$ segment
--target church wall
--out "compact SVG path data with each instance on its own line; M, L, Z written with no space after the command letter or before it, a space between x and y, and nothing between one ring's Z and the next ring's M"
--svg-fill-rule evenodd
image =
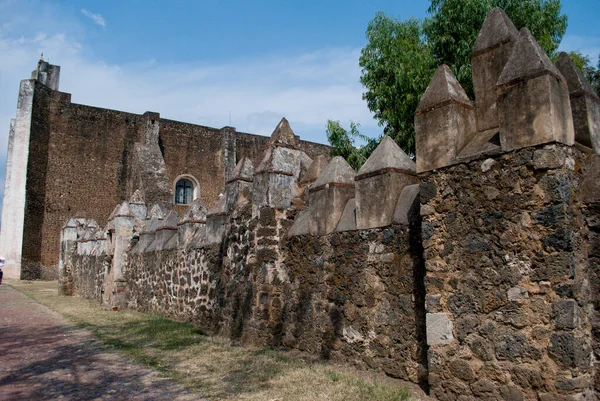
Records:
M223 155L221 140L221 133L219 129L184 123L165 119L160 119L160 145L163 152L171 185L174 185L177 177L184 174L192 175L199 183L199 197L209 207L213 207L219 193L223 192L224 186Z
M106 221L116 203L128 198L133 190L130 181L135 168L133 160L134 145L143 139L144 116L125 112L70 103L70 94L55 91L36 81L26 81L35 86L31 109L16 126L17 132L28 119L31 126L30 138L17 135L17 144L25 140L32 150L27 165L26 202L23 235L23 259L27 266L24 278L54 278L57 272L60 228L67 218L85 210L86 217L99 221ZM224 165L234 163L235 159L228 160L223 150L224 130L161 119L159 145L163 154L170 184L174 186L177 176L189 174L199 182L199 196L209 208L213 206L219 194L224 191ZM268 138L255 135L234 133L235 139L232 146L237 150L228 157L246 156L259 162ZM301 146L313 152L326 152L328 148L324 145L301 142ZM17 184L7 194L7 200L18 196L19 188ZM6 218L6 232L12 226ZM17 169L9 169L18 177Z
M251 160L254 166L258 166L260 163L269 138L262 136L250 134L244 134L236 138L236 160L241 160L244 156Z
M59 92L48 93L40 91L45 96L54 96L48 111L49 147L48 145L45 200L36 212L42 218L40 260L43 266L55 267L58 261L59 239L57 232L67 219L81 211L85 211L87 217L99 221L106 221L116 204L127 196L127 169L134 143L139 135L140 115L70 103L67 98L62 100ZM36 183L32 183L27 192L35 190ZM36 226L32 226L31 231L36 230Z
M36 81L35 85L31 119L31 125L29 141L29 161L27 170L26 191L26 201L23 234L23 247L21 273L23 279L39 278L42 274L40 262L41 258L43 230L39 230L44 224L46 193L46 179L47 175L50 125L50 109L49 105L52 101L52 91ZM49 231L48 235L55 235L55 232ZM57 227L50 227L51 231Z

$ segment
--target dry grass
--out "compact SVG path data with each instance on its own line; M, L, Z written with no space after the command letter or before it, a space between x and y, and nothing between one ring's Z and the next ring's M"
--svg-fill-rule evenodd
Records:
M162 372L166 375L207 398L217 400L378 400L410 400L410 391L406 385L394 382L369 373L356 373L351 370L329 364L290 357L284 353L266 349L256 349L227 345L224 340L208 336L200 329L189 324L176 322L159 317L131 311L112 311L101 307L98 303L75 297L57 296L57 282L24 282L7 280L9 285L38 302L58 312L78 325L92 331L104 344Z

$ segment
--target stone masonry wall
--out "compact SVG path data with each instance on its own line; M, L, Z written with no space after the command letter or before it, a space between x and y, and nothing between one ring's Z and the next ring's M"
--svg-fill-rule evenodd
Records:
M597 392L600 391L600 297L600 156L592 155L590 163L586 166L585 177L581 184L579 197L582 204L588 231L589 278L591 299L593 306L591 313L591 337L593 353L593 360L595 369L594 388Z
M424 272L421 259L420 244L413 231L406 226L394 225L387 228L344 232L321 237L305 236L293 237L287 245L289 252L286 263L289 267L292 283L284 313L287 318L283 334L283 345L309 351L337 361L349 362L364 368L382 370L390 376L414 382L423 382L426 377L426 356L424 342L424 315L422 310L424 290L421 286Z
M49 147L49 104L52 98L52 91L43 85L36 82L34 92L29 143L29 154L36 156L28 163L26 187L26 202L23 231L23 250L21 264L21 278L26 279L34 279L42 276L42 265L41 260L43 252L43 231L38 229L44 225L44 213L46 206L46 186L47 166ZM56 236L60 234L55 231L51 234ZM52 279L56 277L48 277Z
M182 320L186 320L205 325L210 325L215 315L214 310L217 297L215 293L216 274L214 270L219 264L219 247L209 247L182 251L172 250L164 252L134 254L130 256L128 269L125 274L128 289L127 300L128 307L145 312L158 313Z
M102 303L104 301L103 294L103 285L105 278L106 271L110 265L111 257L104 254L99 255L77 255L73 264L72 271L73 287L77 289L78 294L88 299L95 300Z
M36 212L44 224L34 228L43 237L41 263L47 266L55 266L58 260L59 229L67 218L81 211L86 211L87 217L105 222L117 202L126 196L127 167L133 144L137 139L139 125L135 114L126 113L79 105L70 103L70 99L56 99L50 103L48 127L50 138L47 153L39 153L36 157L46 157L47 174L45 178L48 184L44 193L45 201L43 209ZM41 162L32 157L29 164Z
M222 247L214 246L130 254L126 276L127 307L195 322L222 334L246 343L300 350L338 361L348 362L361 367L383 371L391 376L422 383L426 376L425 337L422 281L424 273L419 251L418 230L400 225L379 229L337 233L321 237L307 235L284 239L295 215L265 207L253 219L248 209L236 212L229 222Z
M569 146L551 145L526 149L486 159L481 159L423 175L420 189L423 243L426 268L426 300L429 352L430 383L433 393L439 400L472 399L531 399L556 400L563 396L583 393L589 386L592 377L590 326L590 291L588 277L588 250L586 226L577 195L588 156Z

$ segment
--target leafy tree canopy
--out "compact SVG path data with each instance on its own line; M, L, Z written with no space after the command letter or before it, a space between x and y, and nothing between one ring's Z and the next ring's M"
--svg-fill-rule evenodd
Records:
M392 137L402 148L410 153L414 153L415 146L414 123L413 125L414 114L421 96L424 92L437 66L429 45L424 37L423 27L420 21L413 19L401 22L382 13L377 13L375 17L369 24L366 32L368 43L362 50L359 63L362 68L361 82L367 90L363 95L363 98L383 129L384 133Z

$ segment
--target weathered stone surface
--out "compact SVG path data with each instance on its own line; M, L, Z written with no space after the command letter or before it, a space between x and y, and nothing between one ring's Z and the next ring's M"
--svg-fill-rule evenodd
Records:
M342 157L338 156L333 158L315 182L314 182L312 187L315 188L326 185L337 184L353 184L356 173Z
M524 397L522 392L518 389L514 387L508 386L501 386L500 389L500 393L502 397L503 400L508 401L520 401L524 400Z
M294 223L288 232L289 237L300 235L305 235L309 234L309 227L310 215L308 210L304 210L299 212L294 221Z
M356 199L350 199L347 203L342 214L339 222L336 228L336 232L352 231L357 229L356 208Z
M153 231L155 231L154 240L144 251L147 252L159 252L166 249L166 245L172 237L177 236L177 224L179 223L180 219L178 215L175 211L170 211L168 215L163 219L159 223Z
M252 196L251 195L254 171L253 165L250 159L243 157L238 163L232 173L232 175L225 187L226 205L226 212L229 214L237 207L239 203L249 202Z
M454 341L452 321L446 313L427 313L426 316L427 338L427 345L432 346L450 344Z
M221 195L214 208L207 213L206 227L205 240L206 244L216 244L222 241L225 230L225 226L228 219L226 212L226 197Z
M475 380L476 376L468 362L463 360L457 359L450 362L450 371L453 375L455 377L464 381L468 382L472 382Z
M282 118L279 123L276 127L271 136L268 142L269 146L281 146L286 147L297 148L299 144L299 137L295 135L289 124L288 120L286 118Z
M500 126L500 140L503 152L546 143L558 142L570 145L574 144L574 134L573 123L567 85L564 78L548 58L528 29L522 28L519 34L519 38L511 55L497 83L498 103L498 111Z
M205 222L208 213L207 209L205 205L199 197L190 204L188 208L184 213L181 219L181 222L196 222L200 223Z
M139 189L136 189L131 197L129 201L130 204L145 204L145 197L143 193L144 192Z
M313 183L320 176L323 171L327 166L329 162L327 156L323 155L319 155L313 160L305 174L301 177L300 184L303 185L308 185Z
M473 159L478 158L484 155L492 155L501 153L500 141L499 136L498 127L479 132L476 133L471 141L467 143L465 147L460 151L457 157L458 161L469 161Z
M563 52L559 55L556 65L564 77L566 78L569 90L575 134L575 140L579 143L593 149L596 154L600 154L600 100L597 94L579 69L573 62L567 53Z
M238 162L231 175L230 181L237 180L251 180L254 174L254 167L251 160L243 156Z
M473 353L480 359L484 361L490 361L494 360L495 356L494 351L494 347L492 342L483 338L479 336L474 335L469 338L469 346Z
M112 220L117 217L134 217L129 207L129 203L125 201L124 202L117 206L110 215L108 220Z
M466 106L472 106L472 104L466 93L447 65L443 65L438 68L426 90L422 97L418 106L417 111L423 111L437 107L449 101L460 103Z
M153 204L150 208L146 217L148 219L156 218L161 219L162 219L170 212L168 204L163 203L161 202L162 203L157 203Z
M533 164L536 169L544 169L557 168L562 167L565 163L566 158L566 154L562 148L558 148L551 145L544 148L535 150L533 156Z
M561 367L568 368L573 368L577 367L581 369L589 369L591 364L591 350L585 338L576 337L573 333L553 333L550 337L550 345L548 349L549 354Z
M417 183L416 170L415 164L390 137L386 136L361 168L355 178L356 184L356 222L358 229L366 229L386 226L391 224L399 197L404 187Z
M523 302L527 299L529 298L529 294L525 288L518 286L517 286L510 288L508 291L508 301L511 302Z
M294 195L293 190L299 177L303 170L304 152L295 149L291 147L286 147L282 146L268 147L261 162L257 168L253 180L252 196L253 212L255 215L261 207L273 207L279 209L285 209L289 208L291 204L291 200Z
M353 363L359 367L373 369L406 380L418 382L424 378L424 343L417 340L417 336L425 333L423 325L415 324L415 305L412 294L420 296L413 283L414 271L410 250L409 231L406 227L394 226L381 229L335 233L319 237L304 235L288 237L283 248L260 242L280 235L279 227L287 221L285 213L264 207L255 220L247 209L246 215L230 216L222 247L208 246L134 255L127 276L129 288L128 305L133 308L174 316L189 316L204 326L217 328L220 333L249 343L299 349L341 362ZM370 241L373 245L365 247L363 241ZM284 305L286 318L282 319ZM317 285L322 291L314 291Z
M471 63L473 82L476 100L477 131L481 132L499 127L496 104L496 95L495 86L512 52L513 47L518 37L518 31L512 22L503 10L497 7L489 11L489 12L475 42ZM479 149L483 150L483 146L477 146L473 145L474 149L469 152L470 155Z
M332 159L328 166L311 186L309 197L310 220L309 227L311 234L316 235L321 235L333 232L336 228L347 202L355 196L354 183L355 172L342 157L339 156Z
M515 41L518 35L518 31L510 19L502 9L497 6L489 11L475 42L473 50L475 54L504 44L507 42Z
M252 194L252 205L256 214L261 207L273 207L284 210L290 207L293 196L292 189L296 180L293 175L265 172L260 172L255 175L253 179Z
M517 361L522 359L537 360L542 356L541 351L530 341L522 334L508 334L499 336L495 343L495 347L496 357L501 360Z
M579 198L584 202L589 203L595 203L600 202L600 155L595 155L590 158L590 162L585 173L585 176L581 185Z
M133 162L131 182L133 187L143 191L146 202L150 203L165 202L171 202L173 194L165 160L161 149L159 143L161 119L159 113L147 112L142 116L143 136L142 141L135 143L133 149Z
M568 378L576 371L578 377L589 375L592 348L589 344L590 298L591 290L586 272L591 245L585 238L580 223L589 210L578 201L593 156L559 143L467 162L429 173L422 178L421 189L422 229L425 264L427 269L425 283L428 312L452 316L455 340L449 344L430 346L429 366L435 366L432 391L436 396L454 394L454 383L445 378L456 377L457 381L471 380L467 375L459 379L452 360L466 361L477 377L461 396L487 399L485 381L498 385L492 392L495 397L519 397L532 400L553 387L560 377ZM560 394L575 396L583 391L562 380ZM429 307L434 294L436 302Z
M412 175L416 175L416 166L414 162L396 143L390 136L384 136L380 143L360 169L356 176L366 175L379 172L384 169L393 169Z
M420 102L415 115L416 146L417 156L417 172L419 173L432 170L454 164L460 151L475 135L475 117L472 103L450 70L448 66L442 65L437 70Z
M555 301L552 305L553 309L553 318L557 329L574 329L579 326L578 315L578 307L576 301L572 300L563 300L559 301Z

